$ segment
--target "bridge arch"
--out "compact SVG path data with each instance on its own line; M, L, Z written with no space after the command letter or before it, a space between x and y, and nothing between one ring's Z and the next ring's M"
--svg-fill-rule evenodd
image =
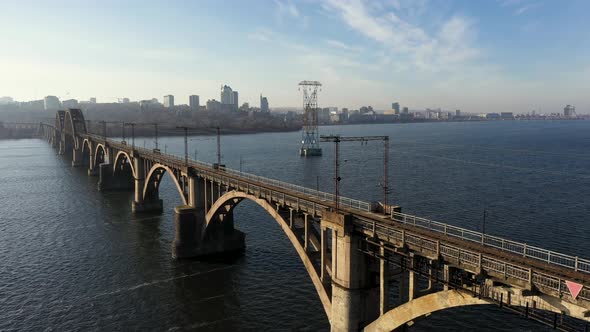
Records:
M81 148L80 138L80 134L87 134L86 125L82 111L79 109L67 109L64 114L64 117L62 123L63 131L66 137L71 136L73 140L74 145L73 147L77 150ZM61 116L58 114L59 118Z
M420 297L411 301L398 306L384 314L363 329L365 332L392 331L413 320L433 312L456 307L474 305L491 305L489 301L484 300L462 291L456 290L450 290L446 291L441 291Z
M58 110L56 113L55 124L54 124L57 131L59 132L63 131L64 122L65 116L65 111L61 110Z
M490 299L485 297L481 298L467 291L461 290L448 290L434 293L423 296L401 305L392 309L364 328L364 331L368 332L379 331L392 331L411 321L431 313L456 307L478 305L495 305L497 303ZM539 294L534 296L529 295L525 296L522 289L510 287L506 287L493 287L492 290L496 295L496 301L498 300L500 293L504 293L504 299L508 299L510 294L512 298L510 306L515 306L526 307L528 302L530 307L536 307L536 310L551 312L561 314L565 314L576 319L585 320L586 316L586 309L571 303L546 295Z
M265 200L240 191L233 190L227 192L216 200L207 213L205 217L205 222L200 236L204 238L210 225L218 220L217 215L230 212L241 202L246 199L255 202L270 214L279 225L286 235L297 252L309 275L319 296L328 319L331 320L332 308L331 301L314 267L312 262L295 234L289 226L288 222L277 212L276 206L273 206Z
M99 165L103 163L107 163L109 162L108 158L108 154L106 153L106 149L103 143L98 143L95 148L94 155L94 168L98 169Z
M179 193L182 200L182 205L187 205L187 198L183 189L181 185L178 177L180 177L179 171L175 171L167 166L162 164L157 163L152 166L147 175L145 180L145 184L143 190L143 199L147 201L159 198L159 186L164 175L168 173L172 179Z
M90 165L93 163L92 156L92 143L89 139L85 138L83 141L82 146L82 162L85 164Z
M129 154L127 152L123 151L119 151L114 159L113 168L113 174L116 174L123 170L127 167L130 167L131 171L131 173L134 179L137 178L137 174L131 158Z

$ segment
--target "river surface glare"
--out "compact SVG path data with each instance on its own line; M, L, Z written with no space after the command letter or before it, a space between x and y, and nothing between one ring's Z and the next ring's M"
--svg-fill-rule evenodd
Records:
M225 260L171 260L171 243L174 237L173 208L182 202L170 178L166 176L159 193L164 202L164 214L156 216L134 216L131 212L132 192L97 192L97 178L87 176L85 168L75 168L43 140L0 140L0 331L150 330L161 331L191 330L216 331L257 330L330 330L320 301L300 259L277 223L261 208L250 202L242 202L235 212L236 227L245 232L247 248L243 255ZM590 209L590 121L498 121L482 122L336 126L319 128L322 134L339 134L347 136L390 135L390 201L401 206L404 212L481 231L483 210L487 210L486 233L500 236L568 254L589 258ZM333 143L323 143L324 157L304 159L298 156L300 133L261 134L222 136L222 161L229 167L280 180L332 192L333 160ZM409 331L541 331L550 329L490 306L443 311L416 321ZM382 145L379 141L366 144L341 142L341 195L368 201L381 200ZM191 158L212 162L216 160L216 137L194 136L188 141ZM184 154L183 137L160 138L160 150L180 155ZM136 146L153 147L153 138L135 138Z

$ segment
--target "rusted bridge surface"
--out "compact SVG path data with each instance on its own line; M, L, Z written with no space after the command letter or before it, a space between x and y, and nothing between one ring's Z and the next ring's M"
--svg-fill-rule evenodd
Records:
M493 303L517 310L527 317L543 321L563 330L583 329L590 307L590 260L559 253L498 237L402 213L399 207L384 207L340 196L337 210L332 194L199 161L132 146L126 143L87 133L82 113L78 110L59 111L54 124L40 124L40 134L64 154L71 155L73 166L87 166L89 175L99 175L98 190L131 190L135 192L132 204L134 213L160 213L164 205L159 198L159 185L164 174L169 173L184 204L175 208L176 233L173 248L174 257L183 258L241 250L245 248L245 235L234 227L233 208L246 199L258 203L277 221L293 245L310 275L334 331L370 330L375 331L391 330L431 312L455 306ZM392 281L400 284L400 306L390 303L391 294L389 286ZM576 323L570 323L570 317L577 319Z

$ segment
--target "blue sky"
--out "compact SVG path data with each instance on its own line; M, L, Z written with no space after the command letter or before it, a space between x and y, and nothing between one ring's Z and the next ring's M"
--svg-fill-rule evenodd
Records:
M299 106L302 101L296 85L300 80L318 80L324 84L320 97L320 105L356 108L365 104L386 110L394 100L413 109L437 107L475 112L511 111L526 112L534 109L548 112L560 110L566 104L576 104L578 112L590 112L590 1L584 0L370 0L338 0L180 1L54 1L0 0L0 95L8 95L20 100L37 99L49 94L83 100L96 96L101 101L115 101L119 96L136 100L175 94L178 103L188 103L188 94L199 94L202 101L219 97L219 87L226 83L240 92L240 101L257 105L260 92L269 97L270 106Z

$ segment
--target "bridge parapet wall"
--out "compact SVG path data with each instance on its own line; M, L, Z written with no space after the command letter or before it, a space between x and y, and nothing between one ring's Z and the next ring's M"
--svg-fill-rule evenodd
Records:
M573 303L578 303L590 307L590 289L584 288L575 300L568 294L565 278L545 272L542 268L536 269L519 263L515 261L510 261L493 256L480 251L473 250L459 244L455 244L451 241L441 241L414 231L408 230L401 226L396 228L360 219L355 219L355 229L361 233L378 238L399 248L405 247L422 256L435 260L440 260L476 275L484 273L488 276L512 285L531 290L538 289L544 293L568 299Z

